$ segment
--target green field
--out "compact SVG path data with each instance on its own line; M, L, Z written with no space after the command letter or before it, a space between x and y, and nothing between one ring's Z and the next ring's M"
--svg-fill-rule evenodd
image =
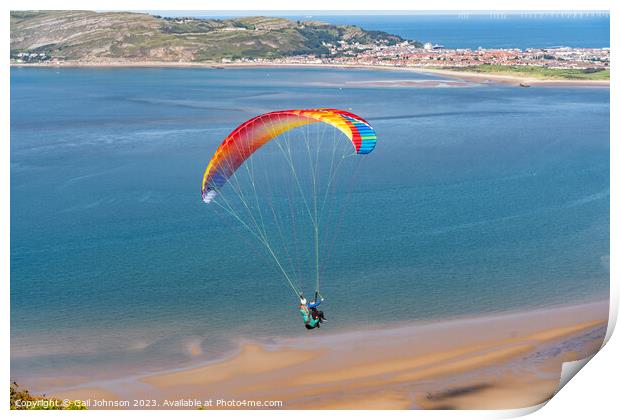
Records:
M544 79L588 80L610 80L610 74L609 69L602 70L596 69L560 69L535 66L509 66L485 64L481 65L455 69L456 70L484 73L497 74L501 74Z

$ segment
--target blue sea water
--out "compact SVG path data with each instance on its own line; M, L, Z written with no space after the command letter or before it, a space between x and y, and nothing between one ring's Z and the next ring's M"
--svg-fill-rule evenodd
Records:
M530 48L545 48L563 46L593 48L608 48L610 44L610 23L608 14L496 14L477 14L378 16L317 16L317 19L336 24L354 24L366 29L380 30L399 35L405 38L443 45L448 48Z
M213 215L200 200L200 182L205 166L220 141L238 124L258 114L279 109L322 107L350 109L372 122L380 142L364 163L358 182L365 187L354 195L341 229L340 247L323 279L328 331L335 332L381 324L494 312L607 298L609 291L609 88L516 87L493 85L450 88L373 87L351 82L437 79L433 76L397 71L298 69L50 69L11 68L11 73L11 314L12 378L34 380L74 371L84 375L162 369L219 355L240 338L305 335L291 294L269 260L260 257L241 228Z
M406 39L443 45L447 48L466 48L475 49L479 47L488 48L546 48L564 46L586 48L610 48L610 22L609 13L603 12L525 13L452 13L448 14L426 13L378 14L380 15L354 13L330 14L326 12L308 12L302 15L282 12L274 14L295 20L315 20L335 24L356 25L368 30L379 30L398 35ZM187 13L159 12L163 15L186 15ZM208 17L197 11L195 16ZM233 15L217 17L235 17Z

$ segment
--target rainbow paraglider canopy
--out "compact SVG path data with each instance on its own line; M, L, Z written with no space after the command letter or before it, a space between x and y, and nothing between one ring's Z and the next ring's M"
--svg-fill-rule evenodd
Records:
M216 151L209 163L203 177L201 192L203 201L209 204L213 199L219 190L246 159L262 146L279 135L294 128L313 123L323 123L328 124L336 128L346 135L353 145L356 154L368 154L374 150L376 143L376 137L374 129L366 120L350 112L334 109L320 108L301 110L286 110L267 113L253 118L240 125L226 137Z

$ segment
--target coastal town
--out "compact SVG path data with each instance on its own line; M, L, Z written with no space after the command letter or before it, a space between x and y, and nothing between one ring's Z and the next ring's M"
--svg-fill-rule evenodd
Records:
M379 44L369 45L341 42L337 45L325 44L331 53L324 55L307 54L272 58L251 58L247 57L231 59L223 58L220 63L293 64L312 64L405 67L464 68L481 65L512 66L531 66L558 69L572 69L597 71L610 69L610 48L577 48L565 47L517 49L489 49L480 47L476 49L449 49L441 45L426 43L420 48L416 44L406 41L395 45ZM11 61L16 64L29 63L45 63L61 65L66 61L62 58L52 57L44 53L30 52L17 52L11 55Z
M421 48L415 44L406 41L395 45L364 45L356 43L350 44L341 41L338 45L327 44L331 54L322 56L310 55L302 55L269 59L253 59L245 58L234 60L222 59L224 63L235 62L285 64L311 64L356 65L409 67L430 67L465 68L484 64L504 66L533 66L560 69L574 69L599 71L609 69L610 61L610 48L597 49L564 47L546 48L530 48L522 50L517 48L505 49L488 49L480 47L476 49L453 49L427 42Z
M419 68L436 71L517 74L521 77L540 79L588 80L603 83L609 81L610 49L557 46L545 48L487 48L482 41L478 48L456 48L426 40L414 40L381 31L370 31L354 25L337 25L316 21L296 21L277 17L259 16L230 19L206 19L187 17L173 18L132 13L118 14L83 12L83 19L75 19L60 12L12 13L12 28L11 61L12 65L89 66L105 65L138 66L149 65L176 66L197 65L217 67L240 65L295 65L362 66L396 68ZM57 43L50 44L46 38L36 38L30 28L48 22L51 18L63 22ZM122 34L108 33L111 21L120 19L125 30ZM79 35L93 30L100 34L80 41ZM92 20L99 22L95 27L81 24ZM59 30L57 25L49 28L50 32Z

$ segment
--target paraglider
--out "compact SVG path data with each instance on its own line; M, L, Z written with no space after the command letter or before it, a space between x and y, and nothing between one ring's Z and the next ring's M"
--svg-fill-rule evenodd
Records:
M328 198L335 188L335 176L342 163L351 156L366 155L373 151L377 141L374 129L366 120L350 112L331 108L277 111L257 116L241 124L224 139L209 162L202 179L201 192L203 203L214 203L235 219L261 243L293 291L300 299L300 311L307 329L319 328L325 317L317 308L323 300L320 294L321 255L327 252L326 239L334 240L324 234L335 222L324 215L329 211ZM310 270L315 273L315 300L309 304L304 297L300 279L308 276ZM265 157L273 159L261 166L255 163L256 152L274 140L276 153L264 152ZM298 138L288 141L288 135L297 129L318 123L323 126L314 137L303 129ZM277 188L278 183L286 182L289 177L278 172L269 177L270 171L279 166L288 168L290 172L289 188ZM337 137L347 138L349 146L341 152L336 149L344 144ZM272 156L281 151L283 159L275 161ZM303 222L298 220L299 214L308 216ZM248 179L245 185L240 179L242 175ZM330 129L333 133L333 143L329 133ZM312 260L313 267L305 267ZM302 147L298 153L294 147ZM285 265L288 260L292 268ZM291 234L286 236L287 227ZM353 184L356 178L350 177ZM299 159L305 157L306 163Z
M332 125L344 133L353 144L357 154L368 154L374 150L376 143L376 134L368 122L356 115L345 111L333 109L310 109L308 110L291 110L272 112L258 116L247 121L238 127L226 137L214 154L204 174L201 191L203 200L206 204L212 201L216 193L247 158L266 143L288 130L308 124L321 122Z
M317 293L319 292L315 292L314 301L309 303L302 293L300 296L300 312L305 326L308 330L316 328L320 328L322 322L326 321L323 311L318 310L318 306L323 302L324 298Z

